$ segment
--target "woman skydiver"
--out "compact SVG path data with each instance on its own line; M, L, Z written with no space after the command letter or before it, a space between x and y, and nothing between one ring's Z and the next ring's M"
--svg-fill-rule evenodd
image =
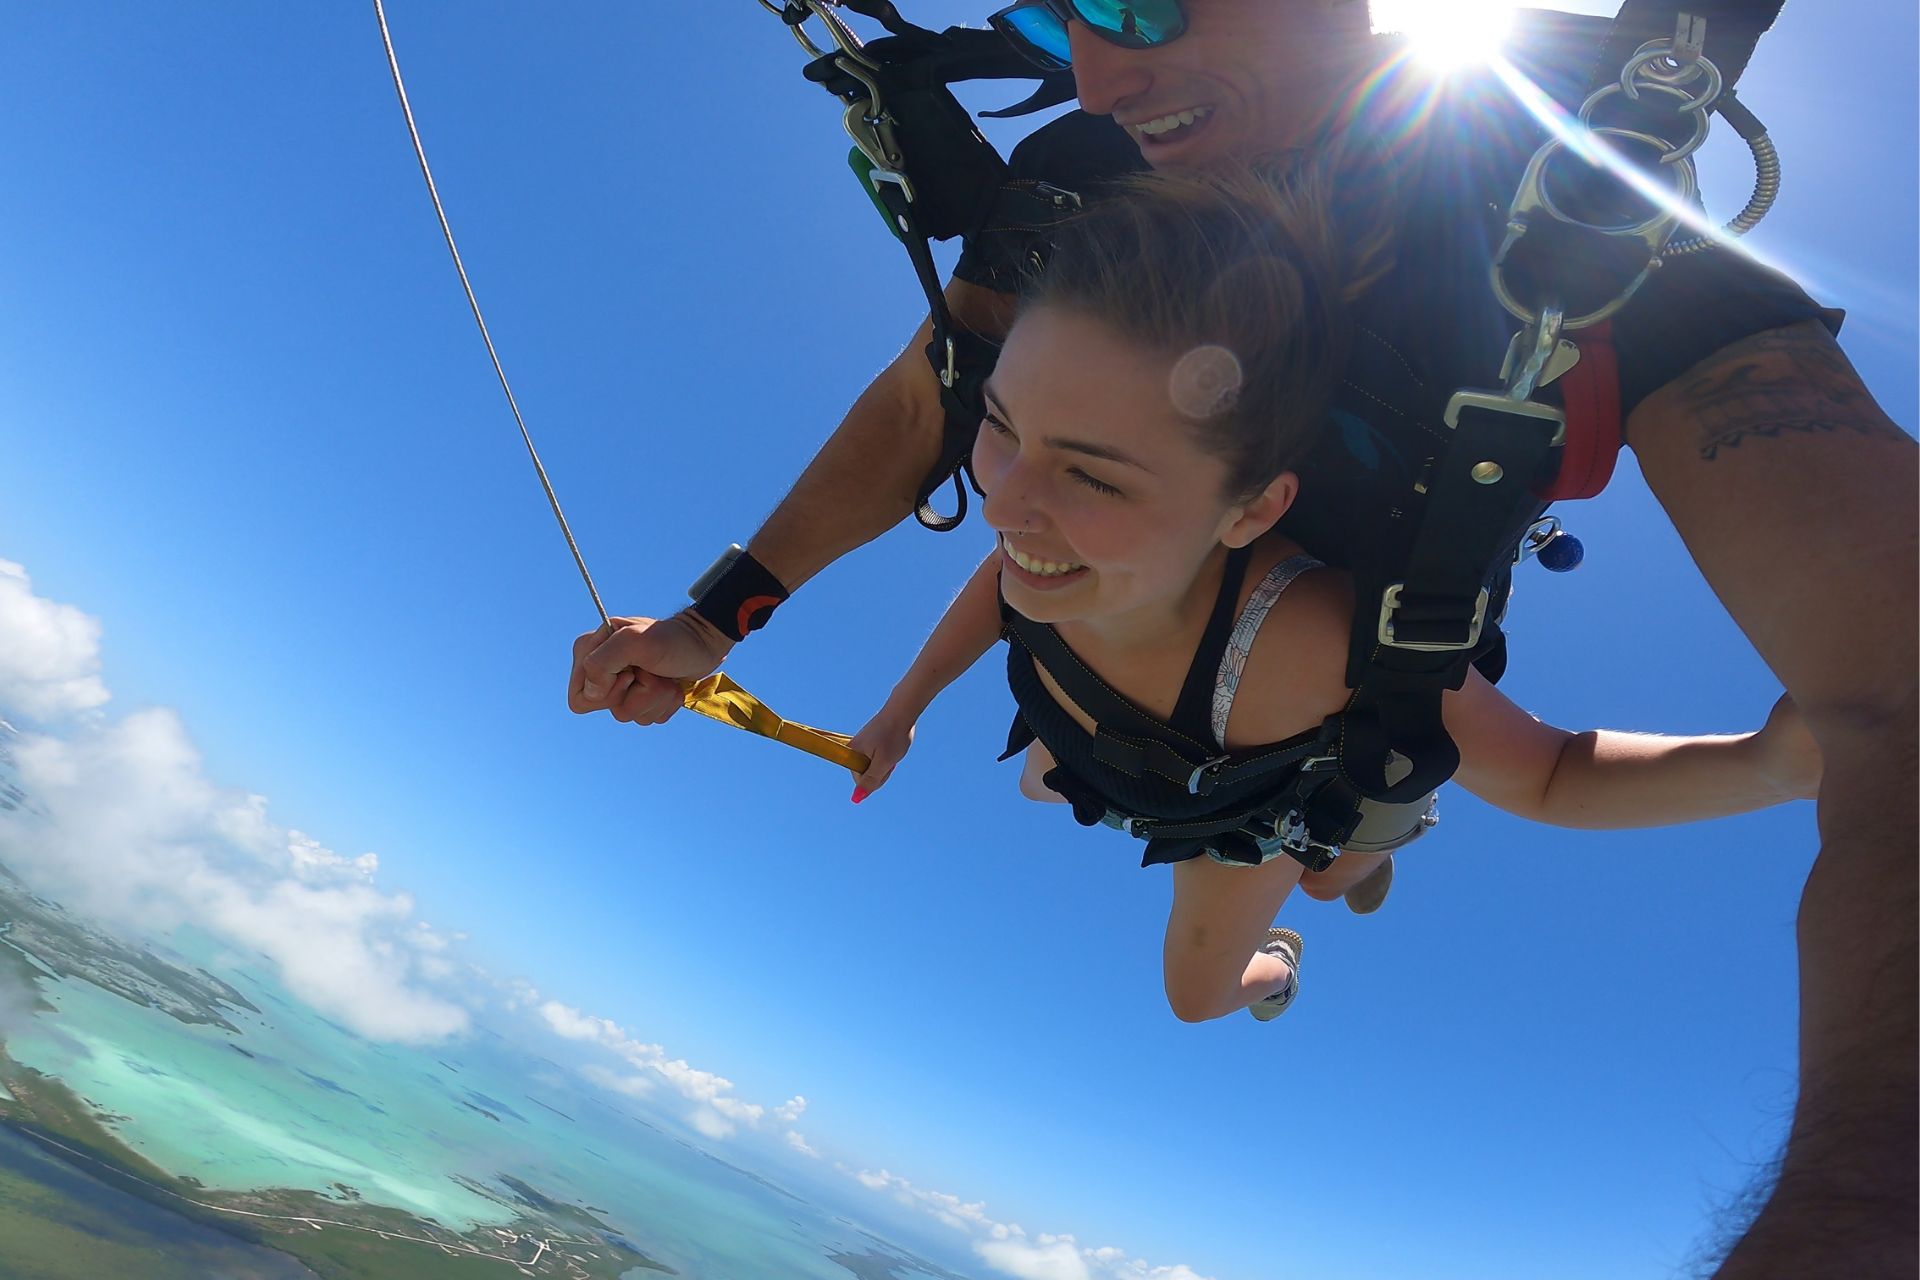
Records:
M1082 824L1164 818L1195 789L1176 779L1114 769L1094 736L1105 713L1078 705L1061 687L1105 684L1113 714L1151 718L1170 734L1220 752L1242 752L1308 735L1344 706L1353 597L1347 574L1320 564L1275 526L1299 492L1298 467L1321 426L1340 375L1347 307L1384 269L1384 236L1355 234L1344 211L1336 234L1326 174L1316 167L1287 174L1144 175L1069 224L1023 303L992 378L972 460L998 540L883 705L852 743L872 759L854 798L881 787L910 747L915 722L935 697L1008 631L1010 683L1021 709L1007 754L1026 751L1020 789L1031 799L1070 803ZM1526 819L1574 828L1652 827L1734 814L1816 794L1822 764L1793 704L1783 697L1757 733L1681 738L1598 730L1575 734L1539 723L1475 672L1444 703L1445 726L1461 752L1457 781L1484 800ZM1198 1022L1248 1007L1262 1021L1282 1013L1298 991L1299 935L1269 926L1296 882L1309 897L1331 901L1390 867L1391 852L1432 826L1431 801L1374 809L1331 866L1312 872L1287 853L1285 833L1236 830L1208 840L1150 840L1143 864L1173 863L1174 896L1163 951L1166 995L1176 1017Z

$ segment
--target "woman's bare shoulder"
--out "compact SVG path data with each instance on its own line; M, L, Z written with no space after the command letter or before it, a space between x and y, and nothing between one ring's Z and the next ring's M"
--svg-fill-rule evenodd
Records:
M1283 592L1261 626L1251 646L1228 724L1228 747L1252 746L1284 739L1314 727L1343 706L1350 694L1345 679L1353 605L1352 583L1345 571L1323 567L1301 572ZM1268 563L1251 565L1260 575L1296 550L1257 558Z

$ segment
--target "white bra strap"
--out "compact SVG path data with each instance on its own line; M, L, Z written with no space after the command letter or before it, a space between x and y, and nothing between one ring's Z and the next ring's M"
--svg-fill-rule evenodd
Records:
M1227 722L1250 649L1270 610L1293 580L1302 573L1323 566L1323 562L1302 553L1275 564L1253 591L1235 623L1222 657L1211 704L1211 728L1216 741L1223 750Z

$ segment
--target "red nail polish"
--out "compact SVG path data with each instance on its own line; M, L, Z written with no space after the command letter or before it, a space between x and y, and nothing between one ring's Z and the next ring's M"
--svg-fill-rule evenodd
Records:
M853 790L851 797L851 802L855 804L859 804L871 794L869 790L860 786L856 786Z

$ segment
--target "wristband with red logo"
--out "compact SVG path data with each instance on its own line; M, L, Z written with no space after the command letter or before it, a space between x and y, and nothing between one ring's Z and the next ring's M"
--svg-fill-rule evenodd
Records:
M777 578L737 543L728 547L689 589L693 610L731 640L740 641L749 633L764 626L777 606L791 595Z

